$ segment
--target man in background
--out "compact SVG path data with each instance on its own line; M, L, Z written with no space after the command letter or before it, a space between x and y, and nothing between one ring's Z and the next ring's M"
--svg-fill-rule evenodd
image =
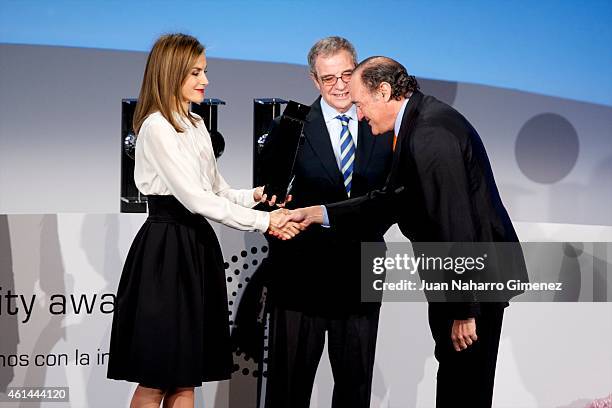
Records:
M334 379L332 408L368 408L370 404L371 385L378 324L380 303L360 303L360 240L336 230L314 226L290 241L282 241L271 238L268 262L272 273L269 288L271 307L268 371L265 408L308 408L315 376L327 335L329 357ZM314 44L307 56L311 79L321 95L312 105L303 129L305 143L300 147L295 167L295 177L291 193L293 199L286 207L293 208L345 200L382 187L390 170L392 155L392 137L391 133L374 137L368 124L358 120L356 109L350 100L349 83L356 64L356 52L350 42L341 37L327 37ZM272 125L262 156L263 165L275 165L274 144L279 136L278 118ZM364 228L360 233L370 241L381 241L388 226L376 225Z

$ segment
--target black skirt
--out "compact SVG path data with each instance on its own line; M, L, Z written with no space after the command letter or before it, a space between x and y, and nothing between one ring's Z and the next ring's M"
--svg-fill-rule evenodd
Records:
M200 386L203 382L230 379L233 362L230 343L228 306L223 258L215 232L204 217L192 214L172 196L148 196L149 216L134 240L126 260L118 288L113 319L108 364L108 378L136 382L148 387L161 389Z

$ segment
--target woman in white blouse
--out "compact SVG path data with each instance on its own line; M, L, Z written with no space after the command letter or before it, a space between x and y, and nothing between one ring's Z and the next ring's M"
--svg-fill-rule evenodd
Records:
M138 382L131 403L132 407L159 406L163 399L164 407L193 406L193 388L205 382L230 378L233 364L230 346L226 286L223 259L217 238L207 218L237 229L264 232L271 230L283 220L282 209L271 213L252 210L253 206L266 199L262 188L243 190L231 189L218 171L209 135L200 117L188 111L190 102L202 102L207 84L205 50L196 38L180 33L160 37L149 54L133 122L137 136L134 178L138 189L148 197L149 217L136 236L125 263L118 290L111 336L108 378ZM300 226L293 226L284 232L288 237L297 233Z

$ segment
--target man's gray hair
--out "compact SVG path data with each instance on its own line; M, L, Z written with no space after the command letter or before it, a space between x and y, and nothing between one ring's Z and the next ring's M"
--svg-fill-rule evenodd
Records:
M354 47L347 39L337 36L332 36L321 39L313 45L308 54L308 63L310 71L315 77L317 75L315 66L316 60L320 55L326 57L331 56L343 50L347 51L352 57L354 65L357 65L357 55Z

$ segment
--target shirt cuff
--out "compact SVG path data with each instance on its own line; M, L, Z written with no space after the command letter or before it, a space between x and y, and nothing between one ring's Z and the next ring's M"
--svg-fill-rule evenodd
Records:
M243 206L248 208L252 208L258 204L259 202L254 200L254 194L255 188L253 188L245 191L245 195L243 198Z
M321 226L327 228L331 227L330 226L329 219L326 207L323 205L319 206L321 207L323 215L323 222Z
M264 234L266 233L269 227L270 223L270 213L261 211L256 211L256 214L255 229L260 232Z

